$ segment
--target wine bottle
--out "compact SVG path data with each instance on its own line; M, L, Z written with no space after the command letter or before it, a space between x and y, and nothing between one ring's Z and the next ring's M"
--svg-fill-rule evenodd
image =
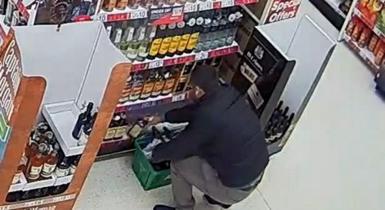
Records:
M91 112L93 107L93 103L91 102L89 102L85 111L80 114L79 114L78 118L76 122L73 130L72 133L73 138L77 139L77 140L79 139L81 134L82 128L85 124L91 117Z

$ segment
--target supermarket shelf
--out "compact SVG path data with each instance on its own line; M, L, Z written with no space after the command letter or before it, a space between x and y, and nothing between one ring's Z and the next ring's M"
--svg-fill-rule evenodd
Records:
M10 187L9 192L13 192L18 191L24 190L23 189L27 183L26 177L25 177L24 173L22 173L20 178L20 182L15 184L12 184Z
M108 154L98 155L95 160L97 162L101 161L108 160L121 157L126 156L135 151L135 149L127 149L129 150L125 150L117 152L110 153Z
M354 15L360 19L368 28L372 29L373 33L375 33L384 43L385 41L385 35L374 23L374 25L370 23L358 8L355 8L354 11Z
M43 105L42 113L45 118L53 131L66 157L67 156L72 156L82 154L85 147L85 145L78 146L78 140L72 137L72 130L77 119L77 117L80 111L75 104L73 100L68 102L59 103L53 104Z
M346 18L346 14L342 12L339 8L339 3L342 1L334 0L325 0L326 3L339 15L345 19Z
M28 183L24 186L23 191L27 191L36 189L49 187L53 186L56 180L56 177L52 175L50 179L45 179L32 182Z
M258 2L255 0L208 0L206 1L197 1L193 3L189 3L189 2L184 5L184 13L194 12L229 7L237 5L252 4ZM148 9L140 7L136 9L132 9L128 8L124 10L115 9L111 12L107 12L102 10L98 14L96 19L105 22L109 22L129 20L147 18L148 14ZM163 6L166 8L171 6ZM175 6L181 6L176 4Z
M166 104L180 102L188 99L189 97L189 91L187 91L182 93L176 94L169 94L165 96L159 96L155 98L150 98L146 100L139 100L132 102L127 102L122 104L118 104L116 109L115 112L131 111L143 109L147 108L161 105Z
M9 192L22 191L26 191L43 188L62 185L70 183L72 181L73 175L69 175L64 177L57 178L56 175L52 175L50 179L46 179L34 181L28 183L26 178L24 174L23 175L22 173L21 182L10 186Z
M372 73L376 74L380 69L380 67L374 63L374 57L375 57L372 52L371 52L365 48L361 48L355 43L351 40L351 38L345 35L345 38L346 42L350 48L358 54L358 55L364 62L370 66L370 69Z
M174 55L176 56L162 58L162 59L158 58L151 60L146 59L145 61L141 62L134 62L133 64L132 71L134 72L155 68L180 64L201 60L227 55L235 53L239 51L239 47L237 43L235 42L231 45L206 51L189 53L188 54L186 53L182 55Z

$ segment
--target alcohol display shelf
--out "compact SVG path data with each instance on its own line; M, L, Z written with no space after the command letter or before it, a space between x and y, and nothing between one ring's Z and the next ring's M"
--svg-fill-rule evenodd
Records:
M96 17L96 19L105 22L109 22L129 20L140 19L148 17L148 9L142 7L138 7L137 9L126 8L125 10L121 10L115 9L113 11L109 12L102 10L101 9L99 13ZM197 1L193 3L187 2L184 6L184 13L203 11L207 10L223 8L239 5L252 4L257 2L257 0L207 0L205 1ZM164 8L170 7L167 4ZM176 4L175 6L181 6Z
M345 19L346 18L346 14L341 11L339 7L339 4L343 1L339 0L325 0L326 3L339 15Z
M62 185L70 183L74 175L70 175L62 177L56 177L56 175L52 175L50 179L44 179L31 182L27 182L27 180L24 174L22 174L21 178L21 182L10 186L9 192L22 191L26 191L43 188Z
M82 153L86 145L78 145L78 140L72 137L72 131L78 115L80 111L75 104L74 101L65 102L45 105L44 104L42 111L43 115L47 121L55 135L66 157L71 156L82 154Z
M354 15L360 19L368 28L372 29L372 30L377 36L381 38L381 40L385 42L385 36L383 32L374 24L370 23L370 22L365 16L358 8L354 8Z
M132 71L134 72L161 67L165 66L169 66L191 62L201 60L218 57L233 54L239 51L239 47L237 43L235 42L231 45L206 51L189 53L186 53L182 55L174 55L176 56L161 58L163 59L157 58L150 60L146 59L145 61L141 62L134 62L133 64Z
M172 103L180 102L188 99L189 97L189 91L186 91L186 92L174 94L170 94L163 96L159 96L154 98L150 98L145 100L139 100L132 102L127 102L122 104L118 104L116 110L115 108L115 112L121 112L138 110L156 106Z
M14 192L23 190L25 186L27 183L26 177L25 177L24 173L21 173L20 178L18 183L14 184L11 185L9 191L10 192Z
M380 69L380 67L374 63L374 57L375 57L372 52L365 48L360 48L356 43L351 40L351 38L345 35L345 38L346 42L351 49L356 52L361 59L369 66L372 73L376 74Z

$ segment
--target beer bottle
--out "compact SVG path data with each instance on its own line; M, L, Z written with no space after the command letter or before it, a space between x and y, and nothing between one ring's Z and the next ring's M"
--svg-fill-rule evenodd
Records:
M165 80L162 73L162 68L159 68L153 71L156 71L154 87L152 93L151 92L151 97L156 97L160 95L163 89L165 82Z
M190 14L186 14L184 17L184 24L179 24L181 37L178 45L176 54L180 55L184 53L186 49L188 42L190 38L191 33L196 22L196 18L192 15Z
M109 129L108 127L106 134L104 138L104 141L106 141L114 139L115 134L116 132L116 128L118 125L120 121L120 117L119 113L115 113L109 125Z
M167 25L161 25L157 27L156 34L153 40L152 40L148 55L149 60L150 59L154 59L157 56L162 43L163 38L166 34Z
M163 89L161 93L162 95L166 95L171 94L175 86L177 73L176 73L174 69L166 69L164 75L165 79L165 83ZM178 65L175 67L179 66L181 65Z
M171 42L173 35L175 32L176 24L174 23L172 23L168 25L166 30L165 31L165 36L163 37L161 45L158 53L158 57L161 58L165 57L168 52Z
M141 73L135 73L133 77L133 81L132 90L129 97L130 101L134 101L138 100L142 91L143 87L143 75L139 74Z
M44 161L43 153L48 149L46 145L44 144L40 144L38 148L38 153L32 157L31 158L29 165L26 171L27 173L27 179L30 180L36 180L40 177L40 173L43 167Z
M123 112L122 112L118 114L120 119L117 122L116 131L114 137L115 140L123 138L127 131L127 117L125 113Z
M189 53L190 53L195 49L199 39L200 33L203 29L203 24L205 23L205 19L204 16L200 16L196 18L196 20L195 24L192 28L192 31L187 44L186 48L186 52Z
M141 42L138 51L138 55L137 60L141 61L145 60L148 56L150 45L150 39L151 41L154 37L156 33L156 27L151 25L152 24L147 24L145 35L145 37Z
M115 8L117 1L118 0L104 0L103 3L102 9L105 11L109 12L113 11L114 7Z
M116 3L116 9L122 10L126 9L126 8L128 4L128 1L130 0L117 0Z
M178 47L182 36L181 36L185 26L185 22L182 20L176 24L176 29L175 29L171 40L170 47L169 47L167 55L170 56L174 56L172 55L176 54L177 50Z
M129 96L132 88L132 75L130 75L127 80L126 83L126 85L122 92L121 98L119 100L120 103L124 103L128 101L129 100Z
M141 94L140 99L144 100L150 97L152 92L154 88L156 74L155 70L151 70L147 71L149 72L147 76L146 82L144 84L143 89Z

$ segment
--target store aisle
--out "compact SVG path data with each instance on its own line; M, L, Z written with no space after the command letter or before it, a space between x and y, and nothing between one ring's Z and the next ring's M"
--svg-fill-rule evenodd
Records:
M146 192L142 189L131 168L131 164L132 156L119 158L95 163L92 168L85 185L75 206L75 210L152 210L153 206L160 203L165 204L173 204L170 185L165 187ZM233 207L232 210L249 210L253 209L260 210L269 210L268 206L267 206L257 190L248 199L240 204ZM195 197L197 200L198 205L197 210L215 210L204 208L202 197L201 193L195 192Z
M262 183L259 187L272 210L381 210L385 209L384 193L385 189L385 161L384 157L385 151L384 131L385 119L385 102L375 94L373 77L368 68L341 42L337 47L307 107L290 138L286 148L271 161Z

